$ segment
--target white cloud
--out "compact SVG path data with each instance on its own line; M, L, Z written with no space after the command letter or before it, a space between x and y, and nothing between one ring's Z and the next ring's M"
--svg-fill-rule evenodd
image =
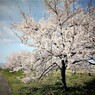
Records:
M18 38L17 38L9 27L4 25L3 21L1 26L1 23L0 25L1 29L0 30L0 43L19 43L20 42Z
M0 39L0 43L8 43L12 41L13 40L7 39L3 38L5 39Z

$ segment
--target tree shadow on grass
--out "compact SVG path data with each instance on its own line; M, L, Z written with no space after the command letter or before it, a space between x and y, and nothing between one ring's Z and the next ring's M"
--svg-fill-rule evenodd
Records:
M57 83L53 85L42 85L38 87L22 87L19 91L19 95L95 95L95 79L89 82L87 82L86 81L85 86L80 86L82 85L77 86L77 85L73 87L68 87L68 91L65 91L62 86L60 82Z
M68 93L69 92L73 93L71 94L67 94L70 95L95 95L95 79L91 80L93 81L85 82L85 85L84 86L78 85L80 86L69 87Z

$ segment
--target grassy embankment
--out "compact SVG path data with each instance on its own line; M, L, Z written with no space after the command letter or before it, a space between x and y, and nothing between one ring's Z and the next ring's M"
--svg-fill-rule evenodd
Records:
M23 75L21 71L17 72L11 73L7 70L0 70L1 74L3 74L3 75L7 80L9 84L12 91L12 95L95 95L95 75L89 76L86 74L82 74L78 73L74 75L73 75L69 72L67 70L67 77L66 77L68 89L70 89L66 92L64 91L61 84L61 78L60 73L58 70L57 72L55 71L50 75L39 81L33 81L30 83L25 84L21 82L18 79L17 81L17 77L22 77Z

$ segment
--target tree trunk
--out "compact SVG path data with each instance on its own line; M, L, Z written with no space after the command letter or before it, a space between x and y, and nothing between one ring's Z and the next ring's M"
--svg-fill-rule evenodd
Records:
M91 76L91 73L89 71L88 75Z
M61 72L62 82L64 86L64 89L67 90L66 81L66 76L65 72L66 70L66 66L64 60L62 60L62 67Z

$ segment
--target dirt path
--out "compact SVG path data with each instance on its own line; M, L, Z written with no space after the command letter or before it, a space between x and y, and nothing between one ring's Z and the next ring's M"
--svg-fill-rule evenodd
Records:
M11 95L11 88L10 90L9 86L7 82L1 74L0 75L0 95Z

